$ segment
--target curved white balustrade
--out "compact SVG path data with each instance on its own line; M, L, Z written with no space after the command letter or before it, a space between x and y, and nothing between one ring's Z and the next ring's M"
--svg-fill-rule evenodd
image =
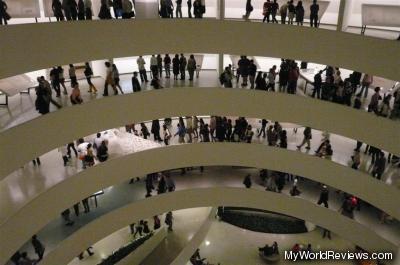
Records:
M398 64L400 60L400 47L396 41L386 40L337 31L274 24L252 23L237 21L206 19L202 20L186 19L164 20L156 19L138 20L78 21L77 22L28 24L0 27L0 37L2 41L2 51L0 57L3 67L0 71L0 78L3 78L53 66L109 58L117 58L135 55L159 53L182 53L187 52L202 53L249 54L255 56L263 56L281 58L288 58L328 65L338 66L371 74L393 80L400 80L400 70ZM63 36L61 40L54 36Z
M7 260L17 249L49 222L58 216L61 211L99 190L132 178L170 169L201 165L206 166L229 165L263 168L290 173L308 178L354 195L376 206L396 218L400 220L400 211L398 204L400 193L397 189L373 178L359 171L313 156L304 155L300 153L278 148L269 148L264 145L231 143L201 143L195 144L176 145L139 152L103 163L83 171L76 175L65 180L34 199L3 223L0 228L0 234L2 238L10 238L6 241L0 241L1 254L0 263ZM40 210L42 215L31 218ZM63 194L63 199L59 201L60 194ZM47 211L41 211L45 205ZM29 218L30 222L26 222Z
M45 265L49 264L66 264L76 256L84 249L108 235L121 228L135 221L173 210L211 206L220 206L225 205L261 209L289 215L301 219L306 220L325 228L357 245L372 251L383 250L396 252L398 247L376 235L375 232L343 216L337 212L310 203L306 201L276 193L257 191L252 189L236 188L207 188L205 189L195 189L182 191L178 191L148 198L118 209L92 222L69 237L65 240L54 250L47 255L41 263Z
M395 154L400 154L400 142L397 135L400 130L400 123L341 105L282 93L268 93L263 91L217 88L173 88L144 92L95 100L81 105L63 109L35 119L0 133L0 160L3 164L0 170L0 180L33 158L81 137L106 129L163 117L170 117L207 114L226 116L265 117L283 122L292 122L359 140ZM79 126L70 126L70 124L79 124Z

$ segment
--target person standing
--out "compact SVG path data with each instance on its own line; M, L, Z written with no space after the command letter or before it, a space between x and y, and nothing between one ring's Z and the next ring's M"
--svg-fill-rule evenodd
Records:
M317 0L313 0L313 4L310 7L310 27L313 27L318 28L318 19L319 5L317 4Z
M313 99L317 94L317 98L320 99L321 97L322 78L321 73L322 75L322 71L319 71L314 77L314 89L312 95Z
M137 92L141 91L141 86L138 79L138 72L135 71L133 74L132 81L132 88L133 92Z
M169 144L169 140L170 140L172 136L166 124L163 125L164 135L164 143L167 147Z
M203 18L203 7L201 1L202 0L194 0L193 6L194 12L194 17L199 19Z
M296 92L297 87L297 83L300 73L299 74L299 69L297 65L297 63L292 63L292 64L290 67L288 78L288 83L287 92L290 94L295 94Z
M364 98L367 98L368 94L368 91L370 86L373 82L373 76L369 74L364 74L364 76L361 82L361 88L359 93L358 93L361 97L364 91ZM365 92L364 90L365 88Z
M92 76L93 76L93 72L91 67L90 66L88 62L85 63L85 68L84 72L87 82L89 86L89 91L87 92L97 94L97 89L93 84L91 80Z
M59 76L59 81L61 86L63 87L64 93L66 95L68 94L65 84L64 69L60 66L57 67L57 68Z
M85 0L84 2L85 10L85 14L86 20L92 20L93 15L92 6L92 0Z
M78 20L85 20L85 8L84 1L82 0L78 0Z
M319 199L317 203L319 205L324 204L324 205L327 209L328 207L329 192L326 185L323 185L322 190L321 190Z
M170 54L166 54L163 61L164 61L164 67L167 80L168 79L170 78L171 70L170 72L171 66L171 59L169 55Z
M192 10L191 12L192 6L192 0L188 0L187 2L188 10L188 18L192 18Z
M251 61L250 59L250 64L248 68L248 72L250 84L250 89L254 89L255 79L257 71L257 67L254 62L253 58Z
M279 92L285 92L288 82L289 70L289 66L288 62L284 59L281 59L281 63L279 73Z
M73 85L77 83L76 70L73 64L69 64L69 75L71 83L71 87L73 87Z
M303 134L304 136L302 143L298 146L296 147L300 150L304 144L307 144L306 149L309 150L310 148L310 141L312 138L312 131L310 127L305 127Z
M113 0L113 6L115 18L118 19L120 16L122 19L122 0Z
M139 70L140 78L142 83L145 82L147 83L148 82L147 75L145 67L146 62L145 61L142 56L139 56L138 60L137 58L137 63Z
M154 54L153 54L150 59L150 68L153 78L157 76L158 76L158 64L157 59Z
M160 78L162 78L163 66L162 67L163 63L163 60L160 54L158 54L156 58L157 60L157 70Z
M182 18L182 0L176 0L176 18Z
M279 11L281 19L281 24L286 24L286 20L288 9L288 5L285 1L280 8Z
M380 87L376 87L375 90L375 94L371 97L370 102L368 106L368 112L375 112L373 113L378 114L379 99L380 100L382 99L379 92L380 92Z
M193 81L194 75L194 73L196 69L196 62L195 58L193 54L191 54L188 60L187 65L187 69L189 73L189 81Z
M168 192L172 192L175 191L176 188L174 180L173 180L169 174L169 172L166 176L166 185Z
M276 65L274 65L269 71L268 75L268 79L267 92L270 88L272 90L270 91L275 91L275 87L276 71Z
M165 220L165 225L166 223L168 227L168 231L173 231L173 216L171 211L169 211L166 215Z
M295 7L296 21L297 25L299 25L303 26L304 16L304 12L305 14L304 8L302 4L302 1L299 1L297 4L296 9Z
M160 228L161 226L161 222L158 216L157 215L153 217L154 225L153 229L156 230Z
M372 175L375 179L375 176L379 181L381 178L381 177L385 170L386 165L386 161L385 154L381 151L377 154L379 154L375 161L373 170L372 171Z
M78 8L76 1L77 0L69 0L69 6L71 14L71 15L72 20L77 20L78 16L78 12L77 8Z
M289 24L293 25L293 21L295 16L295 7L293 3L293 0L290 0L288 4L288 24Z
M37 235L33 235L32 238L31 242L34 248L35 253L37 254L39 259L37 260L39 261L43 259L44 251L45 253L45 248L44 246L37 237Z
M172 61L173 68L174 80L178 80L179 71L180 67L180 63L179 56L180 55L176 54Z
M181 75L180 81L181 80L185 80L186 72L185 74L187 63L187 61L184 55L185 54L181 54L181 56L179 60L179 71Z
M64 11L65 17L67 21L68 21L72 20L71 13L69 5L69 0L62 0L62 8Z
M62 10L62 5L60 1L61 0L53 0L52 3L52 7L53 13L56 18L57 21L62 21L64 20L64 16Z
M155 141L162 141L162 140L160 136L160 124L158 119L156 119L152 121L151 132L153 135Z

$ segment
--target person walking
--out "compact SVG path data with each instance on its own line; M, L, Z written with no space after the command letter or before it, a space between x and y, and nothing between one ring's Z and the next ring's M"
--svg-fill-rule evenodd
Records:
M263 24L266 20L268 24L270 22L270 18L272 5L270 1L271 0L266 0L268 1L264 2L263 7Z
M277 0L273 0L273 3L271 5L271 9L272 23L278 23L278 22L276 18L277 13L279 9L279 3L278 5Z
M35 252L38 256L38 261L40 261L44 258L43 257L45 251L45 248L43 244L41 242L37 237L37 235L33 235L32 238L31 242L33 246Z
M302 143L298 146L297 145L297 149L299 149L300 150L304 144L307 144L306 149L309 150L310 148L310 141L312 138L312 129L309 127L305 127L303 134L304 136Z
M142 83L145 82L147 83L148 82L147 75L145 67L146 62L145 61L142 56L139 56L138 60L137 58L137 63L139 70L140 78Z
M319 5L317 4L317 0L313 0L313 4L310 7L310 27L313 27L318 28L319 25L318 20Z
M113 70L112 66L110 62L105 62L106 70L105 86L104 87L103 96L108 96L108 87L110 84L114 92L114 95L116 95L118 94L118 90L116 89L115 82L113 76Z
M327 209L328 207L329 192L326 185L323 185L322 190L321 190L319 199L317 203L319 205L324 204L324 205Z
M250 16L251 13L254 9L251 3L251 0L247 0L246 3L246 11L244 16L243 14L243 19L248 20Z
M91 80L92 76L93 76L93 72L91 67L87 61L85 64L85 68L84 72L87 82L89 86L89 91L87 92L97 94L97 89L93 84Z
M261 137L265 138L266 136L266 132L265 132L267 124L268 124L268 121L266 119L262 119L261 122L261 129L260 129L258 134L257 137L259 137L261 136L262 133L264 135Z
M114 64L112 64L112 77L114 82L114 86L118 87L119 90L121 94L125 94L124 93L120 85L120 77L118 69L116 65Z
M50 76L51 84L53 88L56 92L56 97L60 97L61 91L60 86L60 82L59 78L58 69L55 67L53 67L49 74Z

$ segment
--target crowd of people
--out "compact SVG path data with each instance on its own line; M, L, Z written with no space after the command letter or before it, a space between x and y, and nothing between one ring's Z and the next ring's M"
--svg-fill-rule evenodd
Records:
M263 22L272 23L278 23L277 16L278 14L280 17L281 24L293 24L295 19L297 25L303 25L304 21L305 12L302 1L298 1L296 5L293 0L291 0L281 6L279 4L276 0L266 0L264 3L262 8ZM317 0L313 0L313 2L310 6L310 26L318 28L319 24L319 6ZM246 12L243 16L244 19L248 20L250 16L254 9L251 0L247 0L246 5Z
M182 7L183 1L181 0L176 0L175 3L176 3L175 7L172 0L160 0L160 3L159 14L161 18L173 18L174 16L174 8L175 10L175 17L177 18L181 18L183 17L182 12ZM187 0L188 16L188 18L199 18L203 18L203 16L206 12L206 7L205 0ZM193 16L192 14L193 11Z

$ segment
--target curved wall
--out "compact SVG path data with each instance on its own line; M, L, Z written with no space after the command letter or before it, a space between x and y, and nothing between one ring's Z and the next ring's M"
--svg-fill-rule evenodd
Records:
M357 245L371 251L383 250L396 252L398 247L381 238L369 229L334 211L310 203L306 201L276 193L258 191L250 189L238 188L208 188L206 189L197 189L174 192L160 195L136 202L121 208L94 221L90 224L81 229L65 240L54 250L47 255L41 263L42 265L64 264L68 263L84 249L108 235L121 228L135 221L173 210L199 207L228 205L233 206L246 207L267 210L288 215L314 223L331 231Z
M207 114L226 116L265 117L269 119L299 124L360 140L396 154L400 154L400 142L397 137L400 130L400 123L341 105L282 93L268 93L263 91L217 88L173 88L143 92L95 100L84 104L60 110L35 119L7 130L0 134L0 160L4 164L0 169L0 180L33 158L81 137L106 129L113 128L123 125L156 119L162 117L170 117ZM68 126L71 124L79 124L79 126ZM367 129L361 125L368 125Z
M202 143L196 144L177 145L152 149L111 160L97 166L87 169L72 177L67 179L36 198L0 225L0 237L10 239L6 241L0 241L1 256L0 264L7 260L17 249L49 222L58 216L61 211L69 207L75 203L99 190L136 177L173 168L177 168L193 166L210 166L231 165L270 169L290 173L308 178L355 195L383 210L400 220L400 211L398 204L400 197L399 190L358 171L331 162L314 156L306 156L300 153L278 148L270 148L260 145L229 143ZM63 195L63 199L59 200L61 194ZM46 210L42 211L45 204ZM37 215L40 210L41 214Z
M387 40L330 30L291 26L276 24L250 23L241 21L215 20L201 20L179 19L172 20L150 19L148 20L128 20L86 21L16 25L0 28L0 37L2 41L2 51L0 55L0 60L5 67L0 69L0 78L7 77L53 66L99 59L124 57L143 54L164 53L180 53L184 52L203 53L248 54L255 56L264 56L280 58L288 58L336 66L368 73L393 80L400 80L400 47L396 41Z

